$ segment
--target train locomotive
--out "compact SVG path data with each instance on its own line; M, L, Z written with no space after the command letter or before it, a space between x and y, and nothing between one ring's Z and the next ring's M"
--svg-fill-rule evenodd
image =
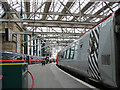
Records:
M96 25L87 32L80 37L80 38L76 40L68 46L66 47L57 54L56 62L58 66L63 66L61 67L69 68L69 70L79 73L81 75L82 75L87 78L106 85L116 88L120 88L120 8L117 10L112 14Z

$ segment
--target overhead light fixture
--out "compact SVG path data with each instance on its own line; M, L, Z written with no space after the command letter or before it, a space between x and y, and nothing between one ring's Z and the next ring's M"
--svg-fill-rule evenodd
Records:
M23 22L23 24L28 24L28 22Z

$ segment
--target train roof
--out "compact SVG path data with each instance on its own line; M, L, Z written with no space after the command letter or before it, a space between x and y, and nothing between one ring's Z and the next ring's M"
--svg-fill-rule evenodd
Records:
M6 55L4 54L10 55L19 56L23 56L25 54L20 54L15 52L3 50L0 50L0 53Z

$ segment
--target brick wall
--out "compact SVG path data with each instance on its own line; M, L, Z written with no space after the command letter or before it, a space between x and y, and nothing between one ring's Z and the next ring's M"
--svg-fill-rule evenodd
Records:
M5 37L6 39L4 32L1 37L2 37L2 50L6 50L15 52L20 53L24 54L22 53L24 53L23 48L24 35L16 34L18 35L13 35L12 37L12 41L6 41ZM2 23L2 28L0 28L0 30L5 31L5 28L9 28L11 31L16 32L24 32L18 28L17 29L18 25L21 27L23 25L20 23L19 22L17 26L15 23Z

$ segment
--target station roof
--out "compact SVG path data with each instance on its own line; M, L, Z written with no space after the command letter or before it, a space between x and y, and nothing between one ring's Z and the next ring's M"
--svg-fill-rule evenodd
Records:
M17 22L22 22L23 24L24 29L25 33L30 33L35 32L36 34L36 38L38 38L44 41L47 41L44 43L48 43L52 46L50 47L61 46L65 46L67 45L87 31L92 27L98 23L116 10L120 7L120 3L117 2L120 0L107 0L103 2L103 0L59 0L4 0L1 2L0 9L0 17L1 17L6 13L15 15L19 18L17 19L5 19L1 18L1 22L2 21ZM21 20L20 17L20 16L22 16ZM107 2L110 1L112 2Z

